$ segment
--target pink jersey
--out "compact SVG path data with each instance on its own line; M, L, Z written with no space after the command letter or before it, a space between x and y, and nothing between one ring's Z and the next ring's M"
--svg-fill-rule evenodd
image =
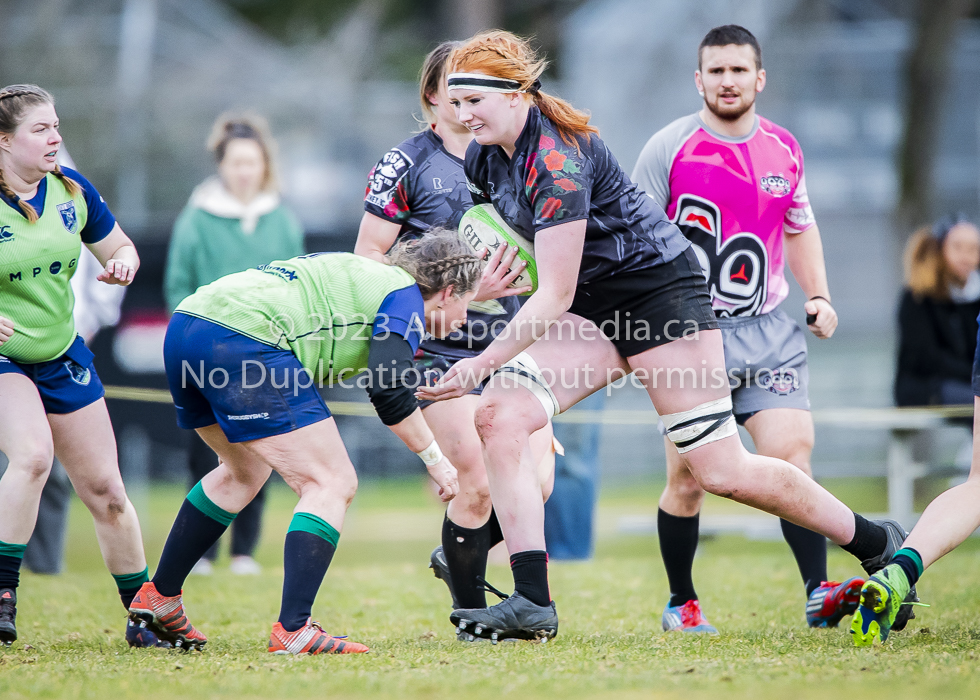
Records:
M696 114L676 120L653 136L643 149L633 174L633 180L664 208L668 216L691 241L705 271L717 316L743 316L767 313L776 308L789 294L784 271L784 234L799 234L816 223L806 193L802 150L790 132L759 116L749 135L735 140L711 131Z

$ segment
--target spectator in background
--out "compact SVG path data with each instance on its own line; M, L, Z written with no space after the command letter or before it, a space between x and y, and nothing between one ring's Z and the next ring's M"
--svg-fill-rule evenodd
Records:
M188 204L175 223L169 251L165 282L165 296L170 311L199 288L224 276L276 260L284 260L303 254L303 231L297 218L280 200L275 164L275 146L264 119L255 115L232 116L225 114L217 119L208 142L208 148L215 156L219 172L195 188ZM231 572L243 574L257 574L261 569L252 557L259 537L265 493L265 487L239 515L232 528ZM218 465L217 455L195 434L190 447L190 479L192 486ZM196 573L209 574L217 554L217 543L194 568Z
M900 406L973 404L971 377L974 355L976 350L980 307L980 230L963 216L946 218L913 234L906 247L905 256L906 285L901 300L899 314L899 354L895 390L896 404Z

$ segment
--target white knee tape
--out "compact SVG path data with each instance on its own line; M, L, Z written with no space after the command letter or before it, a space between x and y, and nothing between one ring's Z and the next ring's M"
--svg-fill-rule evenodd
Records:
M737 428L732 411L732 398L728 396L721 399L705 403L687 411L661 416L667 437L673 442L679 453L684 453L706 444L719 440L737 433Z
M493 376L503 375L506 379L526 388L538 399L545 411L549 421L560 412L560 407L557 399L545 379L534 359L525 352L521 352L511 360L502 366L495 372Z

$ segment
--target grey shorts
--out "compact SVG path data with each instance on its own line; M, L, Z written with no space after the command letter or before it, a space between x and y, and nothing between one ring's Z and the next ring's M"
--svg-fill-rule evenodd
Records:
M778 308L769 313L757 316L718 319L723 336L727 370L732 390L733 412L740 424L757 411L775 408L792 408L809 410L807 348L804 332L794 320Z
M718 322L723 338L727 371L732 394L733 412L738 423L742 424L758 411L775 408L789 408L809 410L807 348L804 332L795 321L778 308L767 314L745 317L719 318ZM665 435L663 423L659 421L658 428Z

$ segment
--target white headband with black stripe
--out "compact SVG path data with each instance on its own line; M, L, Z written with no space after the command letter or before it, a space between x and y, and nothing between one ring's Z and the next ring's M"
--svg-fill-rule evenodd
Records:
M450 73L447 80L449 90L462 89L484 92L495 92L506 93L525 92L518 81L494 77L476 73Z

